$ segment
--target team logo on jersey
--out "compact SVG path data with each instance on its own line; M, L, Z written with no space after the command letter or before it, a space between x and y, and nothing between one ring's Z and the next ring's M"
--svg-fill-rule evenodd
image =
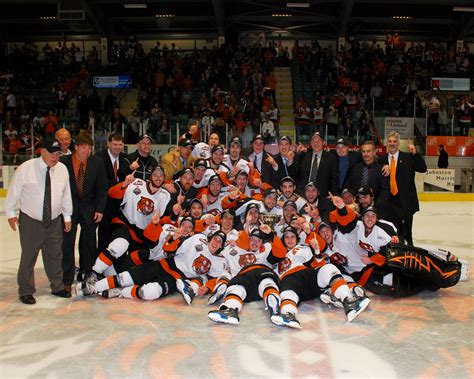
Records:
M142 214L146 216L147 216L153 213L154 209L154 203L152 200L142 196L140 200L138 201L137 206L137 211Z
M291 265L291 261L287 256L286 258L278 263L278 270L279 274L281 274L289 269Z
M203 275L208 273L211 267L211 262L208 258L201 254L201 255L194 260L192 266L193 270L199 275Z
M136 186L134 190L133 189L133 193L136 195L139 195L141 192L140 188L137 186Z
M369 244L363 242L359 240L359 246L363 249L364 249L369 253L375 253L375 251L373 247Z
M255 264L257 260L256 261L256 256L252 253L246 253L248 254L244 254L239 257L239 263L240 267L244 267L253 264Z
M238 251L235 249L231 249L229 253L231 256L234 256L238 254Z

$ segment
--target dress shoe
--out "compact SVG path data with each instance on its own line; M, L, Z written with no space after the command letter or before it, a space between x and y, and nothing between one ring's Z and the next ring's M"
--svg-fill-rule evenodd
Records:
M20 301L25 304L32 305L36 303L36 302L35 298L31 295L27 294L29 295L23 295L19 297Z
M52 295L64 298L70 298L71 296L71 292L64 289L65 290L55 291L57 292L52 292Z
M71 285L65 285L64 288L65 291L70 292L71 292Z

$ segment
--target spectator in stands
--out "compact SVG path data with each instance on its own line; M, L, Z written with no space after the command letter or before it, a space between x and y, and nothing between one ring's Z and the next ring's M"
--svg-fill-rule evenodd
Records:
M265 143L273 143L275 140L276 133L273 122L270 120L268 115L265 115L265 119L262 123L261 128L263 136L265 140Z
M428 132L431 124L433 125L433 129L434 135L440 135L439 124L439 113L440 103L434 94L427 93L424 100L423 105L427 110L428 114L427 123Z
M53 136L56 132L59 121L57 116L54 114L52 110L51 110L45 118L44 123L45 127L45 131L48 136Z
M472 117L472 113L474 109L474 105L469 102L469 96L464 96L458 103L457 116L458 114L458 124L460 128L460 135L465 136L469 135L469 131L471 126Z
M444 147L444 145L440 144L438 147L439 156L437 165L439 169L440 168L445 169L443 168L448 168L449 164L448 154Z

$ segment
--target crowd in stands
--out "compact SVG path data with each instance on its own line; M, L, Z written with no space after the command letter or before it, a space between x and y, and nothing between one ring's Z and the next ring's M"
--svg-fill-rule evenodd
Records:
M330 46L322 48L316 40L309 46L295 42L291 52L279 42L256 48L245 46L222 45L218 48L182 51L173 45L158 42L148 53L138 41L116 44L110 48L108 72L129 72L140 92L136 110L127 118L118 106L117 92L99 93L91 88L90 78L99 68L99 55L95 48L85 54L73 42L69 45L60 42L54 47L47 43L41 48L32 43L13 47L0 77L3 94L0 116L3 121L4 152L13 157L19 152L31 153L31 126L33 126L33 145L38 146L44 136L50 135L63 123L75 135L81 130L99 133L104 143L108 131L124 134L127 143L135 143L139 135L146 132L158 143L169 143L171 130L177 122L184 128L198 119L204 136L215 130L223 140L226 135L239 134L247 144L254 133L263 133L266 142L276 142L279 136L280 113L276 99L276 79L273 67L292 64L295 69L292 75L301 76L304 83L310 83L311 97L301 90L295 100L296 139L303 141L316 131L327 133L329 137L345 136L352 142L368 140L380 143L372 112L372 101L377 109L384 109L387 116L412 116L416 102L415 115L423 117L426 108L430 115L430 134L447 134L450 113L454 111L460 134L467 135L472 117L472 104L464 96L448 110L446 102L438 104L436 121L431 108L417 95L419 91L430 90L430 76L470 75L472 68L467 45L458 51L430 42L425 44L405 43L397 35L388 37L384 49L377 42L365 43L350 39L345 50L337 51ZM28 89L47 89L49 93L38 98L29 94ZM25 70L28 65L37 64L40 56L45 58L36 70ZM58 67L69 67L68 71L57 73Z

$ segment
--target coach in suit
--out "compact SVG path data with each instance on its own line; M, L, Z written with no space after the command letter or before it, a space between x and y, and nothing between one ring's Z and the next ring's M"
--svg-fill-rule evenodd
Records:
M79 264L81 273L90 272L97 257L96 234L96 225L102 220L107 198L107 181L103 159L92 155L92 138L86 134L79 134L75 140L75 152L71 155L62 157L61 160L68 169L73 207L71 231L64 233L62 246L63 254L63 276L65 286L70 287L74 280L75 261L74 256L74 249L77 230L77 225L82 226L79 241Z
M305 185L310 182L315 183L320 192L320 196L327 197L329 192L338 193L338 168L337 161L334 155L329 152L323 151L325 141L318 131L313 134L310 142L311 148L307 150L301 148L296 158L298 167L296 180L297 182L297 192L304 196Z
M261 134L258 134L252 138L252 152L248 155L248 159L253 165L261 175L261 180L268 184L272 184L272 173L273 175L272 161L273 157L268 153L264 149L265 145L264 138Z
M388 135L387 142L387 147L388 153L379 161L387 167L386 172L389 178L389 182L390 192L388 205L389 209L389 215L388 220L393 222L397 228L401 243L405 242L413 246L412 230L413 216L419 209L419 205L415 183L415 172L424 173L427 171L427 166L422 156L416 152L416 147L412 144L408 144L409 153L399 151L400 136L397 132L392 132Z
M385 211L389 196L389 182L388 177L384 176L382 172L383 166L376 161L376 151L374 143L371 141L365 141L361 146L362 157L363 161L355 165L351 171L347 187L355 194L362 187L369 186L373 191L375 202L375 206L381 211Z
M278 142L279 153L269 159L267 159L272 167L271 178L269 184L275 188L279 188L282 179L286 177L296 178L297 171L297 167L295 163L295 153L291 149L291 138L287 136L282 136Z
M98 157L101 158L104 163L108 189L119 182L123 181L126 177L122 177L120 168L126 165L125 159L126 155L123 151L124 142L123 137L119 134L111 134L108 138L107 148L94 154ZM101 252L107 247L110 241L111 225L111 221L116 215L121 201L107 197L106 205L104 210L103 217L98 226L98 251Z

